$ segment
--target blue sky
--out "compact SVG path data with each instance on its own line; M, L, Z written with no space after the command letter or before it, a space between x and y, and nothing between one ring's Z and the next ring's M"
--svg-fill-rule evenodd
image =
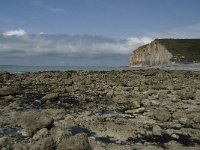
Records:
M163 32L181 27L188 26L200 23L200 0L124 0L0 0L0 30L7 30L19 28L22 28L27 31L33 33L41 32L50 33L81 34L99 34L107 36L115 36L120 37L133 36L142 36L150 32Z
M25 33L19 38L23 38L23 42L17 44L17 48L12 47L14 41L7 37L6 36L7 41L1 42L1 46L4 45L4 49L0 48L0 53L4 54L7 52L6 57L3 55L0 56L0 64L8 63L2 60L10 60L10 63L20 63L19 56L15 55L15 59L9 55L12 51L16 51L22 49L29 52L26 58L38 47L41 49L36 52L42 59L42 55L37 53L39 51L43 54L45 50L45 59L48 52L52 53L53 50L47 44L49 40L55 38L54 34L65 34L67 41L78 39L79 42L75 42L76 48L87 44L82 43L91 43L86 48L77 50L67 49L73 47L69 44L63 44L62 50L56 50L53 53L61 54L61 52L68 56L72 56L72 51L74 56L74 51L79 55L82 53L91 55L95 58L101 54L105 57L105 53L114 57L118 54L116 61L119 60L118 64L128 64L128 55L138 46L145 44L155 38L200 38L200 0L0 0L0 32L4 35L10 31L18 34L18 31ZM43 37L43 42L41 45L41 36L40 41L35 37L28 37L27 35L36 34L40 33L52 34L52 37ZM26 42L31 38L39 42L37 43ZM103 43L99 44L99 36L103 37ZM118 59L121 54L124 58L123 61ZM90 52L92 48L94 48L94 52ZM109 64L114 64L117 62L114 61ZM111 44L117 43L116 47ZM69 61L74 64L73 59ZM26 39L22 36L26 34ZM98 64L103 64L100 60ZM35 43L36 47L31 46ZM51 65L60 65L55 63ZM14 35L17 39L19 36ZM34 60L33 62L28 65L34 64ZM80 40L80 35L83 35ZM31 54L30 60L33 56ZM65 65L68 63L62 63ZM40 46L42 45L43 49Z

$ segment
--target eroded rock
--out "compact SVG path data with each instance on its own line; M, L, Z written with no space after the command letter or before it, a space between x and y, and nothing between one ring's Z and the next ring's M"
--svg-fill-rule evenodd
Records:
M86 134L82 133L81 133L79 134L78 134L68 138L69 139L63 139L61 143L58 145L57 150L92 150L92 149L90 145Z
M12 87L6 87L0 88L0 96L12 95L21 94L22 92L22 87L20 86L14 86Z
M42 101L49 101L47 100L52 101L53 101L57 99L59 96L59 94L57 93L50 93L48 94L43 97L42 96Z
M50 128L53 124L53 120L54 122L53 118L44 113L40 112L25 112L20 115L20 124L23 129L24 129L26 133L23 135L31 136L37 131L43 128Z
M171 117L171 115L167 109L158 109L154 111L154 115L156 119L163 122L168 121Z

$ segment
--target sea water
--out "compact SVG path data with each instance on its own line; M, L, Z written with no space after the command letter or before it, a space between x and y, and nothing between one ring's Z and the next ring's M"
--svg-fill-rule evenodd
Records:
M24 66L6 65L0 65L0 72L19 73L31 72L48 71L113 71L132 70L138 70L155 69L170 70L187 70L196 71L200 71L200 63L194 63L190 64L179 64L173 65L155 66L136 67L122 66Z
M47 71L81 71L79 70L88 71L109 71L116 70L114 71L127 70L134 70L133 68L126 66L24 66L6 65L0 65L0 72L18 73L32 72Z

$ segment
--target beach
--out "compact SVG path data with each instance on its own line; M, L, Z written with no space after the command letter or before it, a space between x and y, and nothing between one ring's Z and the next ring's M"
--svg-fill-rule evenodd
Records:
M148 69L146 70L106 71L57 71L29 72L17 74L7 73L0 73L0 147L6 149L24 150L33 149L54 149L58 150L65 149L66 146L72 149L93 149L98 150L109 149L128 149L126 150L136 149L200 149L200 71Z

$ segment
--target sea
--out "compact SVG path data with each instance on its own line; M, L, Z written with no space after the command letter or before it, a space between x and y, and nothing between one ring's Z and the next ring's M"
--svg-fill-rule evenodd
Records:
M114 71L131 70L136 70L137 68L134 69L134 68L126 66L26 66L8 65L0 65L0 72L18 73L34 72L49 71Z
M172 70L183 70L196 71L200 71L200 63L194 63L192 64L178 64L174 65L156 66L152 66L138 67L120 66L26 66L8 65L0 65L0 73L4 72L15 73L21 73L32 72L51 71L113 71L132 70L140 70L153 69Z

